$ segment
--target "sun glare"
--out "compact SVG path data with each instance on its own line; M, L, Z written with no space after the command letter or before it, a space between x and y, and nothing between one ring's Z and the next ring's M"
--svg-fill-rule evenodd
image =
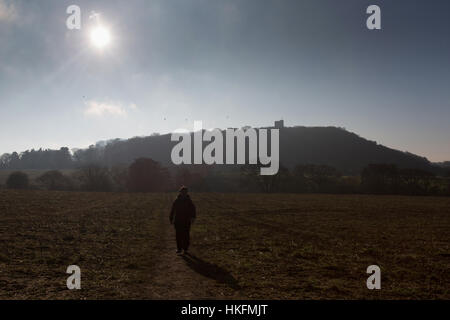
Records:
M105 48L111 41L111 35L109 31L109 30L104 27L100 26L97 26L92 30L90 35L91 39L91 43L96 47L100 49Z

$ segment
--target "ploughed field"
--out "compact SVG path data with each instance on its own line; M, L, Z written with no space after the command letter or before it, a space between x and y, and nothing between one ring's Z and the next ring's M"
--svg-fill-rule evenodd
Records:
M171 203L176 194L87 193L34 191L0 191L0 299L155 299L195 297L199 298L294 299L450 299L450 198L354 195L236 194L194 193L190 196L196 205L198 217L192 228L192 259L175 256L174 234L168 218ZM81 290L68 290L66 285L68 265L78 265L81 269ZM366 268L377 264L381 269L381 290L368 290Z

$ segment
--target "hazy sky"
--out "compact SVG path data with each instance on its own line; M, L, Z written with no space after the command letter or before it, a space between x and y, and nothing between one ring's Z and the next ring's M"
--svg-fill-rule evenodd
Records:
M43 147L85 147L100 140L148 135L154 132L166 133L181 128L193 129L193 120L202 120L207 128L216 127L265 126L282 117L288 125L322 126L326 125L341 126L362 136L391 147L425 156L433 161L450 160L450 1L312 0L275 0L121 0L89 1L75 0L0 0L0 153ZM95 20L88 18L92 10L100 13L100 22L109 29L112 37L110 45L101 50L92 46L89 36ZM366 28L366 8L372 4L380 5L382 12L382 30L370 31ZM82 12L82 30L66 29L66 8L72 4L80 5Z

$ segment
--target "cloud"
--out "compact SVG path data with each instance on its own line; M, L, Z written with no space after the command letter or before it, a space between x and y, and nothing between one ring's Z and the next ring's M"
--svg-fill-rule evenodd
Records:
M121 103L101 102L92 100L85 103L86 109L85 107L84 114L87 116L98 117L102 117L107 115L118 116L122 117L127 116L128 112L127 109L136 110L137 106L133 103L126 107L124 107Z
M11 22L17 19L17 11L14 5L8 1L6 0L0 0L0 22Z

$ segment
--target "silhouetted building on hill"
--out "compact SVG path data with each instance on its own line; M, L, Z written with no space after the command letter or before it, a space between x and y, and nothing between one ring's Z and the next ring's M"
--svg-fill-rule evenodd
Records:
M280 129L284 128L284 120L278 120L280 121L275 121L274 126L276 129Z

